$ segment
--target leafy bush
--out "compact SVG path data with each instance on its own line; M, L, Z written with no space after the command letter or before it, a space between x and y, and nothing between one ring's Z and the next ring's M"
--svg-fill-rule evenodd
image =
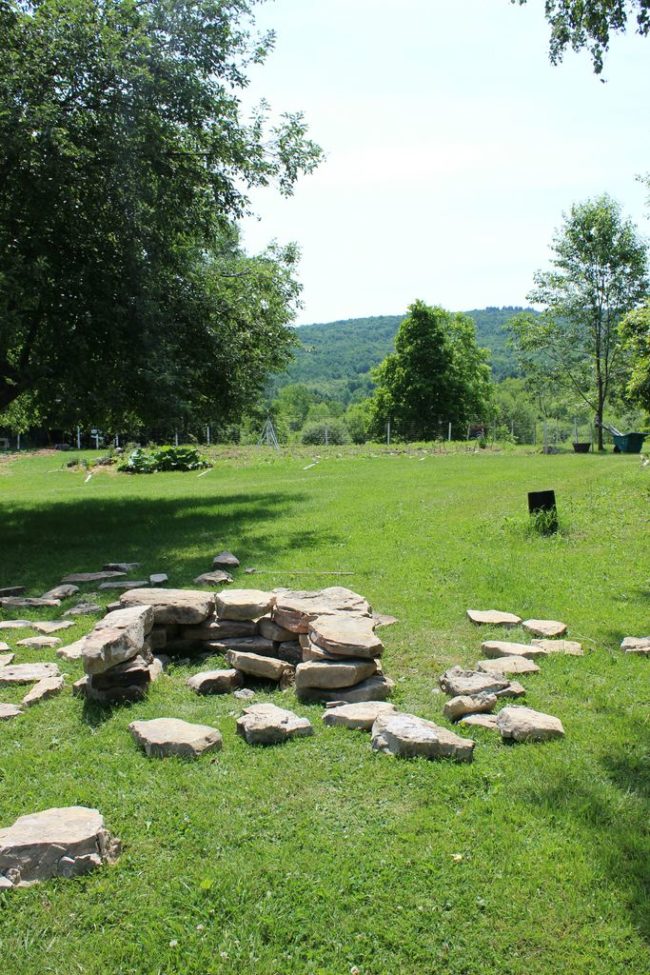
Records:
M129 473L152 473L160 471L190 471L210 467L210 463L202 457L196 447L180 446L170 446L160 447L150 453L141 448L137 448L131 452L126 462L120 465L118 470Z
M326 444L333 445L340 445L350 443L350 436L345 424L337 420L333 420L325 421L321 421L309 423L303 428L301 438L302 444L317 445L322 445Z

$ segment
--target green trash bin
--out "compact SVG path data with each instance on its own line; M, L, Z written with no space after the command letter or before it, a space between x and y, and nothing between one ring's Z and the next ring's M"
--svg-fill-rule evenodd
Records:
M615 445L621 453L632 454L640 454L646 435L645 433L632 432L624 435L612 435Z

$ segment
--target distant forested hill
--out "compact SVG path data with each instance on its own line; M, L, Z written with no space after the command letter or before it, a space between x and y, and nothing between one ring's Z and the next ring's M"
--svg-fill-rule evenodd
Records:
M300 326L297 331L301 344L296 350L296 357L285 373L277 377L274 384L276 389L289 384L301 383L327 397L348 401L360 399L370 394L373 386L369 371L380 363L393 348L395 334L404 316L376 316ZM500 379L517 374L517 367L511 350L507 348L507 334L504 323L523 308L509 306L500 308L490 307L467 312L476 322L478 344L490 351L494 377Z

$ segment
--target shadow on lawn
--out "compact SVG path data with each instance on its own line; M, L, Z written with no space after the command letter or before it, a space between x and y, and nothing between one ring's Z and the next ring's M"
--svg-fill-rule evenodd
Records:
M273 522L287 516L305 500L305 494L286 493L238 494L214 497L97 499L87 498L39 507L5 506L2 511L2 559L0 578L8 584L24 584L34 593L42 592L58 583L63 576L73 571L95 571L108 561L136 561L142 563L141 576L160 571L169 573L169 585L188 587L196 575L211 569L213 556L224 547L234 551L244 566L261 566L276 559L280 553L303 550L336 540L337 534L328 530L276 531Z

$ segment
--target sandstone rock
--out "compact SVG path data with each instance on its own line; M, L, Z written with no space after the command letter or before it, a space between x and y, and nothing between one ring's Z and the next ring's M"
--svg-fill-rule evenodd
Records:
M405 758L423 757L428 759L451 758L460 762L471 762L475 742L471 739L465 739L433 722L408 713L398 712L394 714L379 715L372 727L372 746L375 750Z
M355 730L370 731L379 715L396 713L395 706L389 702L381 701L369 701L355 704L345 704L328 708L323 715L323 722L329 726L340 726Z
M70 877L86 873L104 864L113 862L120 853L120 844L105 830L103 818L97 810L84 807L73 806L49 809L35 814L22 816L10 827L0 830L0 876L10 880L10 886L26 886L36 882L59 876Z
M340 704L349 704L373 701L384 701L394 690L394 683L391 679L379 674L375 674L352 687L328 690L324 689L309 688L300 692L299 696L302 701L331 702L336 702Z
M250 744L264 745L281 743L291 738L309 736L313 734L313 727L307 718L299 717L293 712L268 703L261 703L245 708L242 716L237 719L237 732Z
M519 656L501 657L495 659L481 660L477 662L476 669L478 671L490 674L522 674L537 673L541 670L533 661L520 655Z
M66 576L62 579L62 583L81 584L116 579L124 576L128 573L123 570L105 570L98 572L87 572L73 573Z
M222 641L228 639L256 636L257 632L256 624L252 621L238 621L210 619L199 626L183 628L182 638L200 641Z
M369 617L371 612L371 607L363 597L344 587L329 587L318 591L276 591L276 603L273 613L273 618L278 624L295 633L307 633L311 623L319 617L339 613L349 616Z
M124 686L114 686L104 689L93 687L93 678L87 674L73 684L73 695L85 697L89 701L105 705L110 705L128 702L135 702L143 700L147 691L148 684L136 684Z
M526 689L518 681L511 680L507 686L507 687L500 690L495 690L495 694L497 698L507 697L508 698L518 698L526 695Z
M505 689L509 686L509 681L504 677L468 670L464 670L459 666L454 666L446 671L439 679L439 683L443 691L453 697L466 695L473 696L484 693L493 694Z
M159 718L150 720L134 721L129 725L129 729L136 743L143 747L148 757L158 757L177 756L187 758L196 758L204 752L211 750L220 750L222 746L222 736L218 730L209 726L190 723L179 719L169 718Z
M12 620L0 621L0 630L8 630L34 628L34 622L27 620L18 619Z
M103 612L102 606L96 603L87 601L83 601L72 607L64 612L64 616L71 616L92 615Z
M298 693L311 688L330 689L351 687L371 676L376 672L376 665L374 660L367 660L346 658L339 661L312 661L299 664L296 669L295 686Z
M239 568L240 562L230 551L223 551L213 558L213 568L216 569L227 570Z
M497 730L497 715L484 713L475 713L467 715L460 719L459 724L471 726L477 726L496 731Z
M75 625L73 621L67 620L59 620L55 621L34 622L33 626L38 632L48 635L68 628Z
M155 587L164 586L168 581L168 575L165 573L154 573L149 575L149 584Z
M68 645L59 648L56 652L56 656L67 661L75 661L81 659L86 638L82 636L82 638Z
M243 673L267 680L287 682L294 675L294 668L289 664L274 658L232 650L226 652L226 659L230 666Z
M120 598L121 606L126 607L141 605L152 606L155 624L177 624L188 626L200 624L213 615L215 606L213 597L204 591L177 589L153 588L145 588L124 592Z
M383 644L374 631L374 621L370 618L356 618L335 614L318 617L310 624L309 635L311 642L333 656L372 658L380 656L383 651Z
M0 653L0 668L10 665L15 658L15 654L10 652L11 653ZM0 644L0 650L9 649L6 644Z
M187 679L186 684L199 695L231 693L241 687L243 683L242 674L236 669L223 669L201 672L196 674Z
M143 650L146 637L153 626L153 610L150 606L137 605L111 612L96 624L92 632L86 636L82 654L84 669L87 674L100 674L134 657Z
M104 691L116 688L139 686L147 687L151 680L150 666L153 661L151 654L139 654L102 672L96 672L91 675L91 685L94 690Z
M104 565L103 568L104 571L115 571L125 573L132 571L140 567L140 563L136 562L112 562Z
M216 609L217 617L221 620L249 621L265 615L270 611L274 603L275 598L272 593L253 589L235 589L231 590L224 590L216 595Z
M276 645L270 640L268 640L261 636L255 635L256 636L231 638L221 641L207 641L206 646L215 649L223 647L222 652L233 650L258 654L262 656L278 657L278 653Z
M621 644L621 650L627 654L650 655L650 637L625 637Z
M257 631L262 637L275 642L284 642L297 641L297 635L290 631L279 625L269 616L264 616L257 620Z
M63 600L77 594L80 590L78 586L70 584L61 584L51 589L44 593L42 598Z
M0 599L0 606L12 608L52 607L56 607L60 606L60 599L36 597L4 597Z
M308 662L314 660L322 660L329 661L343 659L328 653L323 649L312 642L309 638L307 634L300 634L300 643L302 658L302 662Z
M41 701L56 695L63 690L65 680L64 675L60 674L57 676L45 678L36 683L22 700L21 704L25 707L29 707Z
M511 706L503 709L497 716L497 728L504 739L513 739L517 741L540 741L564 736L564 730L561 722L558 718L522 706Z
M559 621L530 619L522 622L522 628L536 637L545 637L550 638L563 636L567 631L567 625Z
M527 644L503 641L485 641L481 644L481 648L486 657L492 658L521 656L530 659L534 659L548 655L546 648L535 644Z
M126 591L132 589L137 589L145 587L149 585L149 580L135 580L131 581L123 580L121 581L109 581L100 583L99 590L109 590Z
M34 683L46 678L57 677L61 674L55 663L30 663L28 664L14 664L0 668L0 685L15 685Z
M374 612L372 616L373 621L376 628L393 625L399 622L398 619L391 615Z
M222 570L218 570L216 571L203 573L194 579L194 583L198 585L205 585L216 586L225 584L229 584L233 582L233 577L229 573Z
M23 714L22 710L18 707L12 704L0 703L0 721L4 720L8 720Z
M547 656L554 653L561 654L583 656L584 652L581 644L577 641L558 639L534 639L531 641L533 646L543 650Z
M249 700L255 697L255 693L252 689L248 688L243 688L234 691L233 696L238 699L245 700Z
M514 614L497 610L488 610L484 611L469 609L467 613L468 618L477 625L501 625L509 627L519 625L522 621L520 617Z
M446 703L443 709L443 714L445 718L452 721L456 721L468 714L482 713L491 711L495 706L497 702L497 697L493 694L486 693L475 695L462 695L454 697Z
M39 636L37 637L31 637L18 641L16 645L30 649L41 649L54 648L61 644L61 639L56 637L46 636Z

